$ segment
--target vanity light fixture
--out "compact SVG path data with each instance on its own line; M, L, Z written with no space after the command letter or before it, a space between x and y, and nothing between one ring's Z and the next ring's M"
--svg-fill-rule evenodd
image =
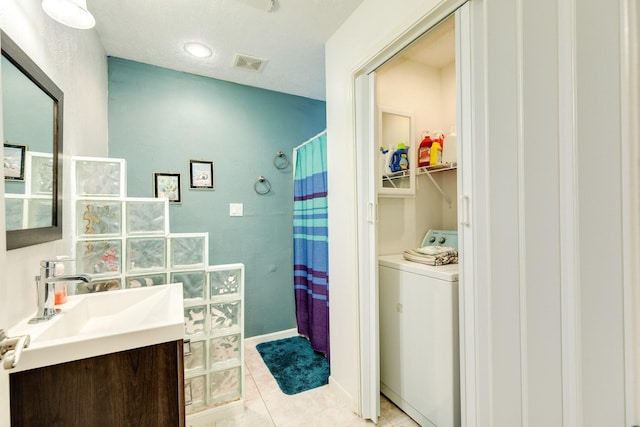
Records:
M193 56L200 58L204 58L208 57L212 55L212 50L207 46L201 43L197 42L188 42L184 44L184 50Z
M67 26L78 29L89 29L95 27L95 19L92 14L88 11L86 4L86 0L42 0L42 7L49 16L55 20Z

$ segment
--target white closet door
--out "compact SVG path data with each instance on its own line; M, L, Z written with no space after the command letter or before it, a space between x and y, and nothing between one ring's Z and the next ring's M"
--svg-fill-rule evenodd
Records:
M363 418L377 422L380 411L379 339L379 318L378 277L377 216L376 173L374 151L374 142L376 125L375 72L361 76L356 79L356 105L364 107L358 109L356 120L358 128L357 134L358 172L358 219L359 273L360 293L359 297L360 311L361 354L360 361L360 386Z
M474 154L472 136L472 103L471 52L470 7L468 3L456 11L456 73L457 89L456 93L458 156L458 193L459 197L458 210L459 221L458 230L458 241L460 256L460 271L459 303L460 321L459 326L460 348L460 400L462 425L472 427L476 425L476 345L474 277L474 235L473 188Z

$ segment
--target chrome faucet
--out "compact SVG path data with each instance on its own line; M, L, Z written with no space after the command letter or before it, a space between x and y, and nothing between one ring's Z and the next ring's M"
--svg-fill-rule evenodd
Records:
M46 260L40 262L40 275L35 277L37 294L38 309L35 317L30 320L29 323L36 323L49 320L59 312L54 308L55 298L55 282L65 282L80 281L88 283L92 280L91 276L86 274L56 275L56 267L63 261L51 260Z

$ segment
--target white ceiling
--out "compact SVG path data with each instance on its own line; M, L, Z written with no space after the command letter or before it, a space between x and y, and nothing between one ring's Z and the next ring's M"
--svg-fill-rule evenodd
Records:
M438 69L448 65L455 61L455 20L454 16L450 16L436 26L425 33L398 55L399 59L414 61Z
M87 0L87 7L96 19L96 29L108 55L195 74L325 101L325 76L324 43L363 0ZM261 72L237 68L233 66L236 53L267 59L266 64ZM203 59L194 57L184 52L183 45L191 40L207 44L213 51L213 56Z

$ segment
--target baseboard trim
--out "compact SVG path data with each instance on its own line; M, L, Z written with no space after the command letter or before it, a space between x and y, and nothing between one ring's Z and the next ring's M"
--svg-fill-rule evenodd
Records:
M270 341L298 336L297 328L293 328L291 329L285 330L267 334L245 338L244 341L245 344L254 346L261 343Z
M330 390L338 395L341 401L350 402L350 406L353 412L359 416L363 415L358 411L356 402L353 399L351 395L347 392L345 388L340 385L332 376L329 376L329 386Z

